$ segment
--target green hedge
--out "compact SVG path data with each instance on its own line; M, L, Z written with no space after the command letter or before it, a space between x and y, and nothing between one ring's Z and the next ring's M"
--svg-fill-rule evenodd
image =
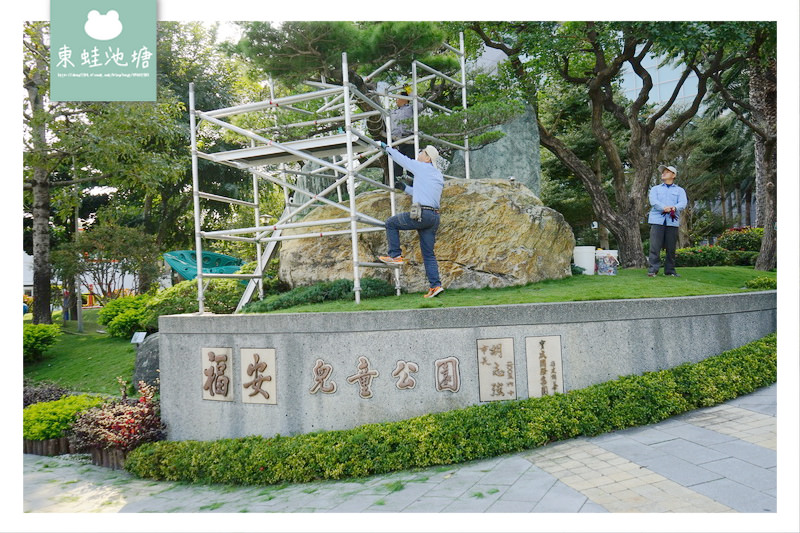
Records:
M745 283L745 287L750 289L765 290L773 290L777 289L777 280L766 276L762 276L760 277L752 278Z
M64 436L64 432L70 428L80 413L103 403L103 398L84 394L85 395L66 396L58 400L46 402L41 402L30 405L23 410L23 438L31 440L45 440Z
M764 232L763 228L751 227L746 226L726 229L717 240L717 245L732 251L745 251L756 252L760 251L761 244Z
M197 279L183 281L152 296L146 304L142 319L142 327L155 332L158 328L158 317L164 315L194 313L199 310L197 298ZM204 305L207 312L219 314L231 314L235 309L244 291L244 287L235 279L210 279L204 291Z
M250 303L243 308L243 313L262 313L304 304L320 303L325 301L354 299L353 280L340 279L330 282L323 282L308 286L295 288L288 292L279 294L262 300ZM362 297L369 298L384 296L390 296L396 293L394 286L383 280L365 277L360 280Z
M57 324L23 324L23 359L24 363L31 363L41 360L47 350L57 339L62 334L61 327Z
M265 484L359 477L406 469L458 463L514 452L581 435L595 435L632 426L654 423L695 408L714 405L773 383L777 380L777 357L776 334L694 364L684 364L672 369L631 376L558 395L507 402L495 402L442 413L430 414L399 422L366 425L354 429L268 438L252 437L205 442L193 441L169 441L145 444L130 453L125 470L144 478L205 483Z

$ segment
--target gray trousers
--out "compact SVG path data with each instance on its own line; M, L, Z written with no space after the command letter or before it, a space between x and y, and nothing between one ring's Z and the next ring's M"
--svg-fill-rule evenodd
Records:
M650 231L649 273L658 273L660 266L660 252L663 247L666 251L666 255L664 267L664 274L675 274L675 253L678 234L678 226L656 225L651 225Z

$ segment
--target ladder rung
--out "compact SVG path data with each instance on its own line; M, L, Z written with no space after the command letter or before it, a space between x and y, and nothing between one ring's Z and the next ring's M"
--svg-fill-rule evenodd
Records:
M358 262L358 266L366 267L387 268L398 268L403 265L399 264L391 265L380 262Z
M253 202L231 198L204 192L198 191L198 196L202 198L224 202L251 207L258 207L258 205Z

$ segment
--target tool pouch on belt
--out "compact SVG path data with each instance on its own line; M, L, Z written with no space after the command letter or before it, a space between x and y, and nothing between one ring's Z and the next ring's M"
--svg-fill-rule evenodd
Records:
M420 203L412 203L410 211L410 216L412 220L418 221L422 221L422 209Z

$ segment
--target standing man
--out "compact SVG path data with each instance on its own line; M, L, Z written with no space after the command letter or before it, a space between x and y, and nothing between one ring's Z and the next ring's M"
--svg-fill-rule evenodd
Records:
M649 213L648 222L651 226L648 276L653 278L657 275L660 265L660 252L663 247L666 251L666 257L664 267L665 276L680 277L675 270L675 252L678 233L680 213L684 210L687 204L687 198L684 189L674 183L677 172L675 166L660 166L662 184L652 187L649 193L649 200L652 207Z
M404 98L399 98L396 100L397 108L390 112L392 140L395 142L414 133L413 126L403 122L413 118L413 108L410 104L409 100ZM399 144L397 147L400 153L410 158L414 158L414 141ZM401 166L395 162L394 165L394 173L396 179L400 177L403 171ZM404 96L408 96L408 91L404 90L399 93ZM418 111L422 111L422 106L418 104Z
M424 298L433 298L444 291L439 276L438 264L434 252L435 240L440 221L439 207L444 181L442 173L436 168L435 163L439 156L437 149L430 144L417 154L416 160L411 159L393 148L387 146L384 142L380 142L380 147L396 162L415 176L413 187L399 182L395 186L412 196L411 212L403 212L388 218L385 223L388 246L388 255L378 257L381 261L389 265L400 265L404 264L400 243L399 230L414 230L418 232L423 261L430 288Z

